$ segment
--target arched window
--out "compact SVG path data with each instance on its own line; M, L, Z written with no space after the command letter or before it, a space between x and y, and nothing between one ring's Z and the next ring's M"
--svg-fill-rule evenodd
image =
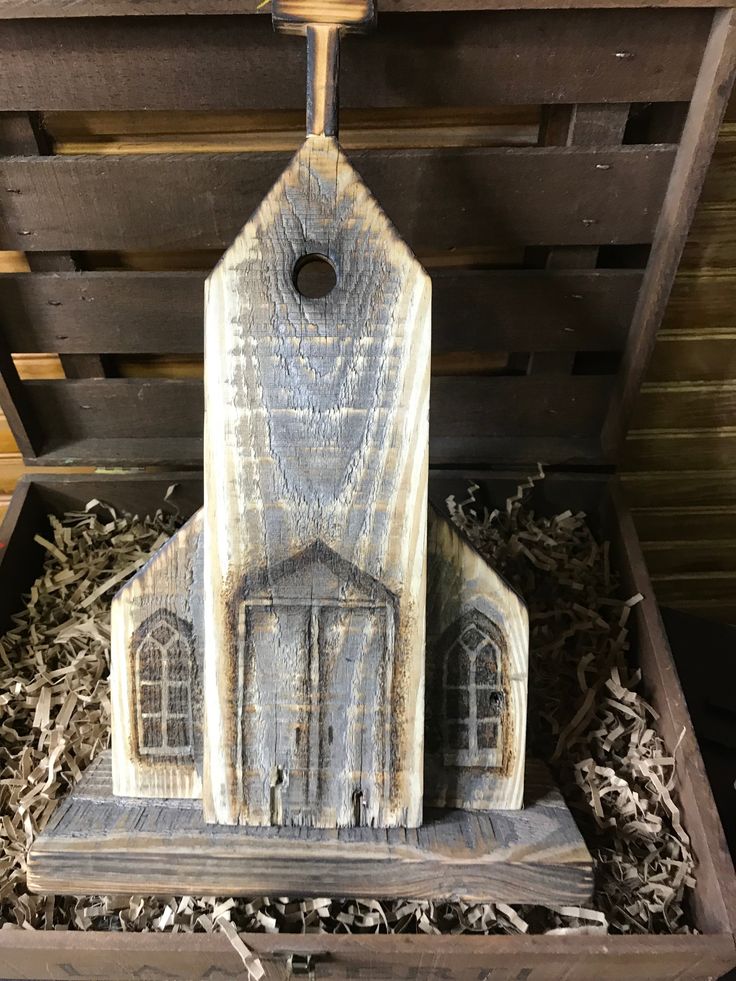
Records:
M500 632L490 619L478 611L472 610L460 617L449 630L443 656L443 690L444 754L447 765L500 767L503 748L503 725L506 697L503 681L505 655Z
M193 651L190 627L186 622L166 611L159 611L147 619L136 632L134 644L137 714L138 750L141 755L172 756L190 756L192 752L192 716L191 701L192 661Z

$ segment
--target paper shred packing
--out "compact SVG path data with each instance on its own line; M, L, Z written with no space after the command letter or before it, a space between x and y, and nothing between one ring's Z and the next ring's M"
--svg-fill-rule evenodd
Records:
M694 860L676 801L676 763L657 734L657 715L640 692L640 674L632 665L627 624L632 610L643 596L618 598L618 584L610 566L607 543L597 541L584 514L567 512L551 517L541 517L523 503L526 490L543 477L541 473L523 483L502 509L488 511L476 497L479 487L472 485L464 502L447 501L451 516L486 558L518 590L528 604L530 623L529 751L551 763L568 803L573 807L596 863L596 908L605 915L612 933L689 933L685 894L694 884Z
M0 641L0 923L47 928L59 925L87 928L108 910L103 902L60 899L56 902L26 893L26 852L35 834L42 830L54 809L93 758L108 746L110 718L109 685L110 600L119 584L141 566L175 529L175 518L162 512L142 520L122 515L93 501L84 512L66 514L62 522L51 516L49 532L34 539L46 553L42 573L33 585L24 610L12 617L10 628Z
M30 896L25 883L26 855L32 840L87 765L109 743L109 609L113 593L170 535L179 523L175 506L143 519L118 513L93 500L84 511L50 519L50 532L35 539L45 552L44 568L0 644L0 923L4 928L198 932L224 931L253 981L262 978L263 966L238 933L599 934L609 932L688 933L685 899L694 882L694 863L677 805L675 762L657 734L656 715L638 691L639 676L629 663L628 616L641 597L619 598L606 543L598 543L582 513L540 517L526 504L529 489L544 476L540 473L522 483L501 510L485 510L474 485L463 502L447 501L451 518L521 594L529 606L531 634L530 693L530 752L551 762L570 806L574 807L597 866L595 908L340 899L115 896L74 898Z

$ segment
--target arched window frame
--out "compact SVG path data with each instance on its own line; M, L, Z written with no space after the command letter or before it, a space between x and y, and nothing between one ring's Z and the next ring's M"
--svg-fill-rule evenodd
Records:
M137 745L139 756L174 757L192 758L193 753L192 678L193 647L190 624L168 611L159 611L145 620L136 631L133 645L136 698ZM154 657L157 663L144 664L146 657ZM182 735L178 738L172 738L172 733L178 729ZM159 738L151 738L157 728ZM159 637L162 631L167 634L166 639Z
M502 634L495 623L477 609L470 609L455 621L445 635L446 642L442 645L442 710L445 765L499 768L502 763L506 736L504 722L507 712L508 695L504 681L506 675L508 658ZM483 656L492 656L495 666L495 671L478 672L478 665ZM457 676L464 660L467 667L467 674L463 677ZM481 745L494 737L495 745ZM478 737L483 730L483 738Z

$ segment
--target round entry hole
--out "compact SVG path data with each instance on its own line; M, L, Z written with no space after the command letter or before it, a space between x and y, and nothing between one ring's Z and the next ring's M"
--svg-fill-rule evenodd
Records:
M306 298L315 299L326 297L335 287L337 280L336 272L332 263L326 256L316 253L312 253L301 257L297 262L294 268L293 278L295 286L299 293Z

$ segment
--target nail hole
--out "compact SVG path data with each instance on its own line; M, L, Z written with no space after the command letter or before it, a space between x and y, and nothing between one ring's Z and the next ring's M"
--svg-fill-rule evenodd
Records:
M311 253L301 257L295 265L293 275L294 284L298 292L305 298L314 299L326 297L335 287L337 280L336 272L332 263L326 256L316 253Z

